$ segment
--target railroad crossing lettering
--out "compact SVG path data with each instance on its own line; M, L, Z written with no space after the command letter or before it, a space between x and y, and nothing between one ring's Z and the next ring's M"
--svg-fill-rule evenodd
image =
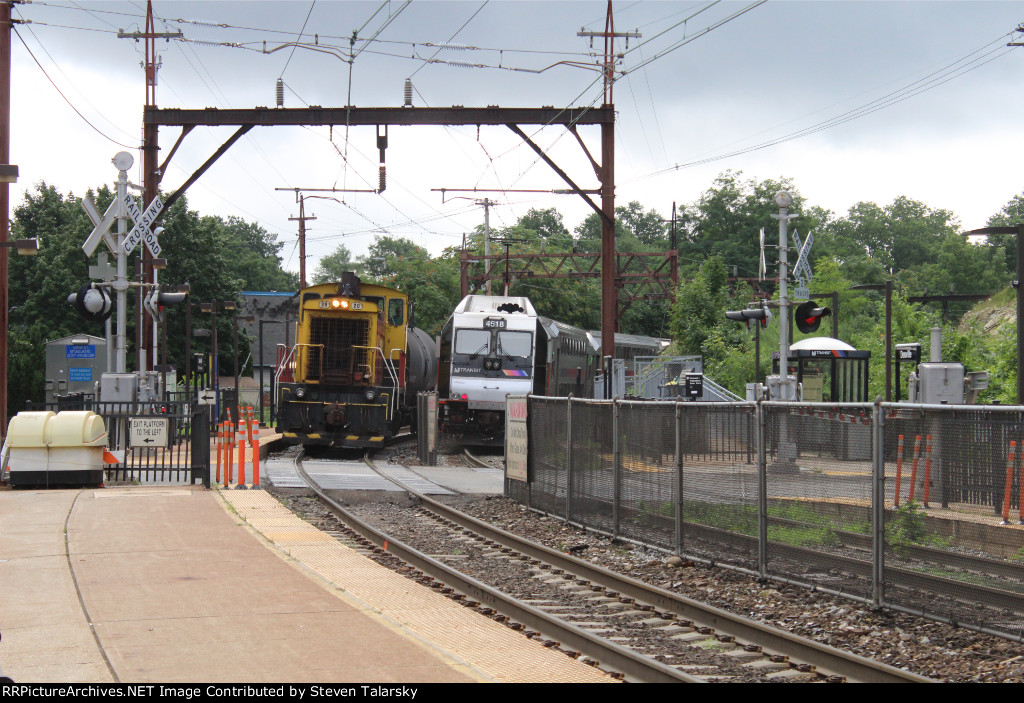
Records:
M135 226L124 240L123 248L124 254L130 254L141 240L146 246L154 257L159 257L161 249L156 237L150 228L163 207L163 201L156 195L144 212L140 211L133 197L126 193L122 201L128 216L135 222Z

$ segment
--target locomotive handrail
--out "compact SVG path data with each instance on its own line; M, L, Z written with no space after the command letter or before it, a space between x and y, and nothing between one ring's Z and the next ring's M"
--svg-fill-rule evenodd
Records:
M277 344L278 348L284 347L286 352L287 352L284 358L280 360L276 369L274 378L275 384L279 384L284 371L289 366L289 362L294 364L294 361L290 361L295 353L297 347L293 346L290 348L283 344ZM294 377L294 366L293 368L293 379Z
M296 355L297 361L303 361L297 357L308 350L306 348L316 347L322 350L326 347L322 344L300 343L296 343L292 348ZM317 379L318 383L323 381L323 356L322 352L319 358L319 366ZM300 382L309 382L309 373L307 367ZM296 368L302 367L302 364L297 364ZM294 380L299 381L296 376Z
M390 395L391 417L394 417L397 410L398 395L399 385L396 373L381 347L353 345L352 349L360 349L378 352L383 365L387 370L393 384L395 392Z
M395 360L394 356L397 352L399 356L399 364L401 361L401 355L404 351L400 348L393 348L390 352L388 361L392 364L392 369L394 366ZM404 404L406 389L404 386L400 387L396 387L396 396L399 396Z

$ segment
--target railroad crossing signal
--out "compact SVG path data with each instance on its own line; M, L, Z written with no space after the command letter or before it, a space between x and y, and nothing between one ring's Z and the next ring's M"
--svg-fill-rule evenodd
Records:
M797 328L803 333L811 333L817 331L822 318L831 315L831 310L826 307L817 307L813 301L808 301L797 307L795 311L795 319Z
M760 307L734 311L727 311L726 314L727 319L744 322L749 330L751 320L760 322L761 327L766 327L772 318L771 312L766 307Z

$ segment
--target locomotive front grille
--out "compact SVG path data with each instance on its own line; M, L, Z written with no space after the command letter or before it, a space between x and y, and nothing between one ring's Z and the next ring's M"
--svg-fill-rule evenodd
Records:
M354 382L354 374L361 373L365 379L371 372L367 350L355 348L369 346L370 320L362 319L314 317L310 323L310 347L309 368L307 378L311 381L319 381L332 384L350 384Z

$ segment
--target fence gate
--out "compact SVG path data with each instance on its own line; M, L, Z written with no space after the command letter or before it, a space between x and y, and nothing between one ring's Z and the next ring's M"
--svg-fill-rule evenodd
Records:
M119 483L176 483L193 484L200 480L207 489L210 484L210 426L208 410L186 403L100 404L96 412L104 417L110 437L109 446L125 453L121 465L107 470L107 481Z

